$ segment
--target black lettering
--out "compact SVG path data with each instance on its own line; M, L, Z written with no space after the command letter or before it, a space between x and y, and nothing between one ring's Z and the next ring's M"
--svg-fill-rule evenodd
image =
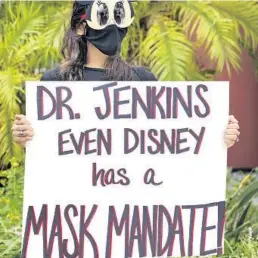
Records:
M187 141L187 139L186 138L182 138L181 135L182 134L188 132L188 128L181 128L183 129L178 129L177 132L176 150L177 155L178 154L186 152L190 150L190 148L189 147L181 149L181 145L182 143L186 143Z
M150 129L149 131L148 129L148 138L155 144L156 148L155 150L153 146L148 146L147 148L149 153L153 155L157 154L161 151L161 147L159 141L154 137L158 136L158 131L154 129Z
M74 205L67 205L64 211L64 217L70 230L73 239L74 247L74 251L71 255L68 251L68 241L67 239L63 240L63 253L66 258L74 258L78 257L79 253L79 243L77 235L74 227L69 214L69 210L72 210L73 212L73 216L76 217L78 216L78 212L76 206Z
M180 103L186 113L189 118L192 117L192 86L187 86L187 104L182 94L181 93L179 88L174 88L173 91L173 118L178 118L178 109L179 111L178 103Z
M57 87L56 90L56 98L57 112L56 119L59 120L63 118L63 108L65 108L67 110L69 114L69 117L72 121L75 117L72 109L67 103L72 97L72 91L67 87ZM64 90L67 94L66 98L64 100L63 97L63 92Z
M126 128L124 130L124 154L128 154L134 151L137 147L139 143L139 138L137 134L134 130ZM133 137L134 137L135 141L133 146L131 147L129 147L129 136L130 132Z
M120 91L130 90L128 89L132 88L129 86L125 86L127 87L123 87L116 89L114 89L114 119L120 119L127 118L127 119L131 118L131 115L129 114L120 114L119 110L119 106L126 104L128 104L131 102L128 100L120 101Z
M151 107L152 105L151 111L152 109L152 118L156 119L156 108L158 108L162 119L164 119L166 118L165 109L164 111L163 107L160 102L160 98L161 98L165 91L165 87L161 87L159 92L157 94L157 88L155 87L153 87L152 90Z
M55 208L54 218L53 220L52 227L49 240L47 252L47 257L52 257L53 247L55 238L57 237L58 241L59 258L63 258L62 239L62 227L61 214L60 205L57 205Z
M107 118L110 115L111 111L111 102L110 98L109 89L111 87L117 86L117 82L114 82L106 84L93 88L93 91L103 90L104 96L106 107L106 112L103 114L100 107L96 107L95 110L97 117L102 120Z
M133 88L132 91L132 97L133 95L132 101L133 99L132 106L132 118L135 119L138 117L137 115L137 111L138 103L148 119L154 118L153 117L151 104L152 88L148 86L146 89L147 89L146 98L146 104L143 100L137 89L138 88Z
M97 244L94 238L90 232L89 232L88 228L93 219L98 207L97 205L94 205L89 215L85 221L85 216L86 210L85 206L81 206L81 210L80 219L81 217L80 224L80 235L79 240L80 238L80 243L79 258L83 258L84 256L84 241L85 241L84 237L87 237L92 246L94 256L92 257L97 258L99 258L99 252Z
M205 85L201 84L196 87L196 94L199 99L200 99L203 104L205 108L205 111L202 113L200 110L199 106L197 105L194 106L194 108L195 112L198 117L203 118L207 117L210 113L211 112L210 107L208 103L203 96L201 92L201 91L206 92L208 91L208 87Z
M198 136L194 131L190 129L189 132L196 140L197 141L196 146L194 152L194 154L199 154L199 153L203 139L205 131L205 127L202 127Z
M59 133L58 134L58 155L68 155L73 153L75 151L71 150L64 151L63 146L65 143L69 143L69 140L65 140L64 142L63 137L64 134L71 133L71 129L70 129L63 131Z
M130 184L130 180L126 175L127 172L126 169L122 168L118 170L117 173L122 179L119 181L120 184L125 186Z
M47 247L47 224L48 210L48 206L43 204L38 220L36 220L35 212L33 206L29 206L26 219L25 231L24 234L22 250L22 257L20 258L26 258L27 256L27 251L29 242L31 227L32 227L34 234L38 235L42 227L43 243L43 258L48 258L46 253Z
M47 87L42 86L38 86L37 89L37 106L38 116L38 120L45 120L49 118L53 115L54 115L57 109L57 105L56 100L54 96L51 92L51 91L46 88ZM49 96L52 102L52 108L50 112L48 114L44 114L44 98L43 93L47 94L47 96Z
M109 209L108 223L106 224L108 225L106 243L106 257L104 258L111 258L112 256L113 229L115 229L116 235L120 236L122 233L124 229L125 233L125 252L124 257L129 257L128 243L129 241L129 205L127 204L124 209L122 216L120 220L120 224L117 218L116 211L114 206L110 206Z

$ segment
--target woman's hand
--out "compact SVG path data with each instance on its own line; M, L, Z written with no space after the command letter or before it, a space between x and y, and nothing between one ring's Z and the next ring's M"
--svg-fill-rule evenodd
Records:
M228 148L232 147L235 143L239 141L239 134L240 136L239 127L239 123L232 114L230 117L229 115L229 120L227 128L225 134L225 142Z
M26 119L24 115L16 115L12 130L13 132L14 141L23 147L25 147L27 142L31 140L32 140L34 133L33 134L33 129L30 124ZM229 115L229 120L227 128L225 134L225 142L228 148L232 147L235 143L239 141L239 137L240 133L239 130L239 123L232 114L230 117Z
M12 129L12 134L15 141L17 143L21 146L24 147L26 147L26 143L31 140L32 140L34 133L33 134L33 129L28 121L27 121L25 116L23 115L16 115L14 123Z

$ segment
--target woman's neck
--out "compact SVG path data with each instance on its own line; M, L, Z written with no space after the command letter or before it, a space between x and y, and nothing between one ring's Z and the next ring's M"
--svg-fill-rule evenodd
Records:
M107 60L108 56L103 54L103 53L99 51L96 47L89 42L87 42L87 62L85 66L91 68L105 68L105 64Z

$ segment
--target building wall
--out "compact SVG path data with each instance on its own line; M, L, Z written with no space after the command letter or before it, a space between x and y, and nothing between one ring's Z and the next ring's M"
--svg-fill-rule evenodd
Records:
M247 53L243 51L242 58L242 71L239 72L233 71L230 81L230 113L234 115L239 120L241 133L239 142L228 151L228 166L236 168L249 168L258 167L258 79L255 74L256 70L253 60L249 57ZM225 69L217 78L217 80L229 80L229 77Z

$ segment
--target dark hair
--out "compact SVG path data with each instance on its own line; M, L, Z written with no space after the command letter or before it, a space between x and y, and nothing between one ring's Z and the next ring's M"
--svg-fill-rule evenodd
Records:
M74 2L73 7L71 18L71 23L65 34L61 51L63 58L63 60L60 65L60 75L63 80L78 81L83 79L83 67L87 61L87 43L82 40L81 36L76 33L76 29L78 25L84 23L80 16L85 13L85 7L83 7L76 2ZM131 80L132 76L132 70L129 64L122 60L120 54L118 53L114 56L110 56L107 61L105 65L106 71L106 76L113 80L122 81Z

